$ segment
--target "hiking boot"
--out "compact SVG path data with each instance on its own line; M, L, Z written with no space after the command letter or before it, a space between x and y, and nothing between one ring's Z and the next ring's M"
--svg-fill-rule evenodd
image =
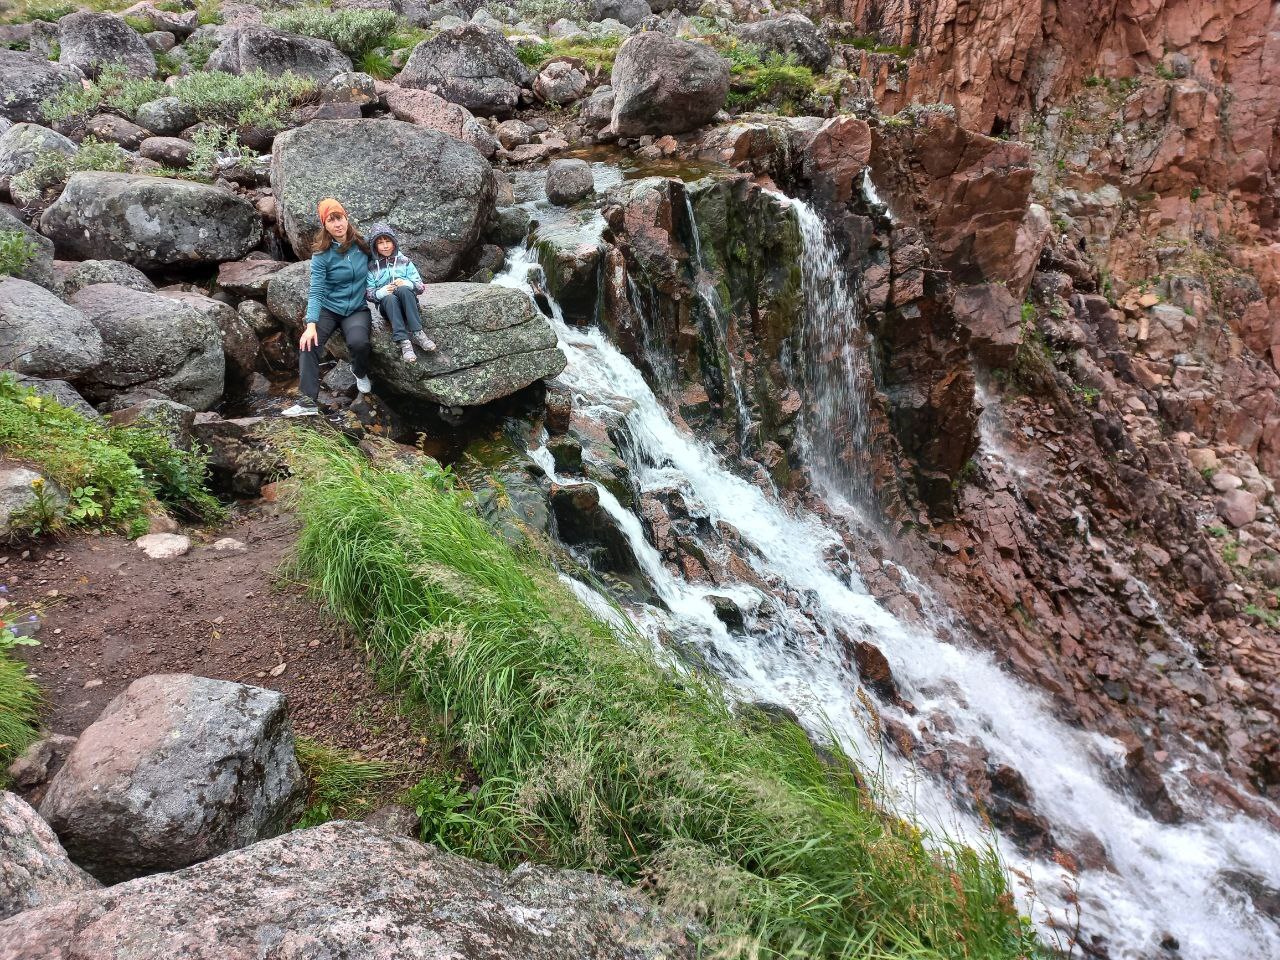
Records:
M416 363L417 357L412 344L407 341L401 341L399 345L402 359L405 363Z
M366 376L362 377L357 376L355 379L357 389L360 394L368 394L372 392L372 386L370 378Z
M301 399L296 403L280 412L281 416L290 418L308 416L315 416L319 414L319 410L317 405L307 399Z
M411 333L411 338L416 345L425 351L430 352L436 350L436 344L426 334L422 329Z

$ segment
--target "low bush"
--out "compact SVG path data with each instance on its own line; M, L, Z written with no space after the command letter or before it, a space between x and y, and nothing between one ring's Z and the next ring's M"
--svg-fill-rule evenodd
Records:
M297 514L302 522L295 567L332 609L363 635L376 666L389 671L435 716L443 718L481 783L463 813L438 786L426 797L447 819L438 839L459 852L508 866L525 859L599 871L648 888L669 905L707 923L709 956L764 958L1016 958L1037 952L1032 932L1017 914L996 854L953 844L881 811L853 762L832 744L819 751L797 724L731 710L715 681L694 673L672 673L642 638L619 635L588 611L532 546L518 551L489 530L449 474L430 462L372 464L341 436L296 429L279 436L295 474Z
M103 67L97 79L86 86L69 86L41 103L41 112L49 123L72 122L85 119L102 110L114 111L132 119L142 104L165 95L170 91L162 81L130 75L126 67L117 63Z
M266 14L265 21L268 25L280 30L329 41L347 56L356 59L384 44L385 39L393 35L400 25L398 16L390 10L332 9L326 6L306 6Z
M93 171L110 172L125 172L128 168L129 156L118 144L101 142L90 137L83 140L75 154L70 155L51 150L38 153L31 167L10 179L10 191L14 198L25 204L30 204L60 190L72 173Z
M289 114L295 106L306 101L316 93L316 83L310 79L290 73L274 76L259 69L243 75L235 75L219 71L201 71L184 76L174 84L170 91L193 110L199 120L231 127L254 127L271 130L281 130L288 122Z
M0 374L0 445L10 457L34 464L37 470L72 494L68 512L59 522L68 526L117 530L136 536L146 532L149 512L158 503L182 516L196 521L211 522L221 519L225 511L204 486L207 466L201 451L175 447L168 432L158 425L144 424L117 427L98 420L91 420L16 382L12 376Z
M0 277L20 274L35 258L38 251L34 242L25 234L19 231L0 231Z
M812 70L797 63L793 55L783 56L776 53L765 54L753 45L742 43L733 38L719 38L714 44L719 52L730 61L731 85L726 104L732 108L742 110L771 106L784 114L794 114L814 91L815 81Z

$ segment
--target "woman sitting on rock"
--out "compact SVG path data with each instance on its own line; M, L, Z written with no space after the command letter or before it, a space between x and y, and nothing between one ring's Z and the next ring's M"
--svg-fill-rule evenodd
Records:
M299 341L300 395L297 403L282 412L290 417L318 414L319 358L330 336L340 327L346 343L358 391L362 394L370 394L370 334L371 316L365 297L370 262L369 247L336 199L326 198L317 205L321 226L313 244L305 329Z
M435 344L423 331L417 296L425 289L418 270L409 258L399 252L397 236L389 225L378 223L369 230L369 242L376 256L370 264L367 282L366 299L376 303L391 327L393 340L400 345L402 359L410 364L416 362L415 344L425 351L435 351Z

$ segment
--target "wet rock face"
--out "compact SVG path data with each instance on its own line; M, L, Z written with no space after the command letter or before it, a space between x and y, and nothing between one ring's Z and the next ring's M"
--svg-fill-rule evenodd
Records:
M71 862L51 828L28 804L12 793L3 790L0 794L0 920L54 903L81 892L96 890L100 884Z
M177 674L147 676L131 684L82 735L50 786L39 808L75 861L104 882L113 883L154 872L177 869L275 835L288 828L298 812L305 784L293 753L293 737L283 697L279 693L228 682Z
M127 954L137 960L168 958L178 954L199 960L301 949L310 956L343 955L358 943L361 956L383 960L463 955L474 960L558 960L566 956L587 956L604 960L692 960L698 949L687 924L660 911L638 893L590 874L523 865L508 874L356 822L341 821L262 842L176 873L138 879L100 894L89 894L0 923L0 958Z
M428 283L445 279L456 269L462 256L474 245L492 209L495 195L494 175L487 161L471 146L434 130L390 119L316 121L276 137L272 154L271 181L281 212L281 222L297 257L306 258L319 225L316 211L319 200L333 195L343 202L356 225L384 221L396 224L402 251L413 260Z
M460 105L477 114L503 117L510 116L517 107L521 89L532 84L533 76L517 56L514 49L502 35L474 24L466 24L442 31L433 38L422 42L416 47L396 80L400 86L432 90L447 100Z
M724 105L730 83L728 62L706 46L678 39L661 32L643 32L630 36L618 50L610 80L614 98L611 131L622 138L648 134L679 134L708 123Z
M76 259L98 258L120 260L146 270L168 266L209 264L238 259L258 244L261 236L261 218L254 206L242 197L212 186L162 178L118 173L87 172L72 174L58 200L42 214L40 231L53 239L61 256Z

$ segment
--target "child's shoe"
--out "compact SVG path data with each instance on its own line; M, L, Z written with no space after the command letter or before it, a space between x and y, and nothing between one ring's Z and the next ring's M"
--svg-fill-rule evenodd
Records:
M402 360L408 363L416 363L417 357L412 344L408 340L399 342Z
M425 351L431 352L436 350L436 344L426 334L422 329L411 333L411 337L414 343Z

